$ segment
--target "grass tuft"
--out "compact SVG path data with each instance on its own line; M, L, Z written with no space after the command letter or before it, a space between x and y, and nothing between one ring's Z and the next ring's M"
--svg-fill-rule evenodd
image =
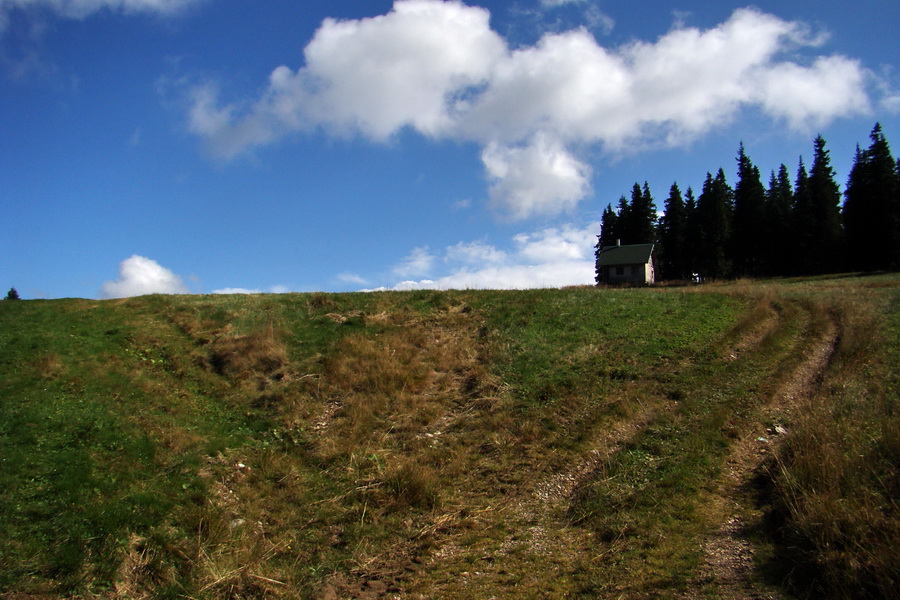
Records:
M245 335L224 334L216 338L210 345L210 363L217 373L240 379L246 379L256 376L273 377L288 364L287 352L271 319L261 330Z

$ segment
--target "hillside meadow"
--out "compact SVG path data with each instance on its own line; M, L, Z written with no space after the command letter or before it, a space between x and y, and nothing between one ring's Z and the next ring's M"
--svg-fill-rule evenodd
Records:
M120 300L0 301L0 598L243 599L268 598L888 598L900 587L900 374L900 274L880 274L650 288L142 297Z

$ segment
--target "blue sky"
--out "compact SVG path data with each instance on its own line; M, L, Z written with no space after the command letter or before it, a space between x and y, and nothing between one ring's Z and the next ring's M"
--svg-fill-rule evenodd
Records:
M24 298L117 297L155 292L282 291L560 286L593 282L593 246L603 208L646 179L660 208L673 181L699 189L706 172L723 167L733 183L739 141L766 177L784 161L793 174L801 154L809 164L815 134L826 137L839 184L845 183L856 144L867 145L870 129L880 120L889 141L900 142L900 4L894 0L755 2L536 0L452 2L426 0L0 0L0 286L15 287Z

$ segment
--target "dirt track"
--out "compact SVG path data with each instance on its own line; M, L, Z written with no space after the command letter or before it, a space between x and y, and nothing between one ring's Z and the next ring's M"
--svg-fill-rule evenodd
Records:
M746 530L757 525L762 516L754 505L752 480L772 453L773 447L787 431L782 424L796 408L799 402L814 395L834 353L839 336L839 328L833 317L823 332L811 343L804 359L780 384L761 407L752 427L742 432L732 447L723 472L716 485L716 491L709 500L710 513L717 516L718 527L706 539L703 547L705 562L683 599L697 598L703 586L715 588L718 597L724 600L778 600L785 597L779 590L759 584L752 575L754 570L754 548L747 538ZM769 428L761 426L762 422L777 423Z

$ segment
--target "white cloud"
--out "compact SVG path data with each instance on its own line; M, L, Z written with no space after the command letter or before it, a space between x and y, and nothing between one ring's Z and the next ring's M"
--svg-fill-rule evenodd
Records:
M507 253L483 242L461 242L446 249L445 261L451 263L460 263L465 265L502 264L508 259Z
M279 294L289 293L292 291L288 286L280 285L274 285L267 289L231 287L218 289L211 292L213 294L260 294L264 293Z
M113 281L106 281L101 288L101 297L105 299L138 296L148 294L185 294L190 292L180 276L163 267L151 259L137 255L133 255L119 264L119 278Z
M390 289L401 290L428 289L514 289L557 288L575 285L588 285L593 283L594 271L594 261L560 263L558 264L527 265L512 265L501 267L491 267L470 271L459 271L434 280L406 281L397 284Z
M6 11L15 8L45 8L65 17L74 18L83 18L93 13L106 9L127 12L145 12L165 14L171 14L179 11L191 4L195 4L204 0L0 0L0 10Z
M592 258L597 235L599 231L599 224L593 223L584 229L570 225L566 225L560 228L550 228L534 233L524 233L516 235L513 239L518 248L518 254L526 260L532 263L561 263L571 261L579 261Z
M214 154L229 159L245 149L266 143L287 132L323 125L343 134L358 132L376 140L385 140L406 126L429 136L445 136L453 127L453 113L465 105L464 91L486 82L495 63L507 52L504 41L488 27L489 11L453 1L409 0L398 1L387 15L358 20L339 21L326 18L304 51L305 66L295 72L286 66L279 66L270 74L268 87L260 99L240 113L235 105L218 106L216 90L207 83L192 90L189 129L205 138Z
M584 227L571 225L518 234L512 238L513 249L509 252L483 242L461 242L445 249L442 262L450 267L450 272L440 276L417 280L406 279L386 289L406 290L415 289L520 289L557 287L592 284L594 280L594 247L601 224L594 222Z
M132 147L140 147L143 142L143 130L141 127L137 127L133 132L128 141L128 145Z
M354 273L342 273L337 275L337 279L344 283L367 286L369 283L366 279L359 275Z
M412 252L402 260L400 264L393 269L394 274L400 277L414 277L427 275L431 270L436 259L427 246L414 248Z
M598 30L607 36L614 29L615 23L614 19L602 11L596 4L590 3L586 0L540 0L540 7L546 10L551 10L566 6L581 6L585 5L581 13L584 22L589 29L594 30Z
M869 109L869 101L863 83L865 72L857 61L838 56L818 58L810 68L803 68L793 64L783 64L767 72L760 79L761 102L770 114L782 117L794 128L805 130L819 125L830 120L830 115L862 108Z
M880 93L880 98L878 107L880 111L884 111L890 113L900 113L900 81L897 77L893 67L882 65L882 73L870 73Z
M549 8L554 8L566 5L575 4L582 4L586 2L586 0L541 0L540 3L542 7Z
M452 204L452 208L455 210L466 210L472 207L472 201L468 198L464 198L466 199L461 199L457 201Z
M0 0L0 32L3 32L8 24L9 16L14 10L37 9L50 11L61 17L75 19L83 19L94 13L104 10L108 10L129 13L152 13L164 15L174 14L193 4L206 0Z
M215 294L220 294L224 295L231 294L257 294L264 293L263 289L253 288L253 289L234 287L228 287L214 290L210 293Z
M900 113L900 92L896 92L885 96L880 103L880 108L886 112L895 113Z
M615 20L611 17L602 11L595 5L589 5L584 11L583 16L588 27L592 30L598 30L605 35L609 35L615 27Z
M508 147L495 143L489 143L482 153L482 161L485 166L490 184L489 194L493 205L516 220L538 215L551 215L574 208L590 191L590 167L577 159L558 142L549 140L547 136L539 134L526 145L519 147Z
M511 50L505 40L490 28L488 11L453 0L397 0L388 14L360 20L325 20L304 50L305 64L295 71L283 65L273 70L266 89L257 99L241 104L221 104L213 86L203 84L192 91L189 127L223 159L275 141L288 134L317 128L384 141L406 127L431 138L475 141L481 145L492 205L516 220L569 211L591 191L591 170L580 154L596 146L610 152L638 151L649 146L684 144L734 120L744 108L757 108L774 120L798 128L821 127L833 119L866 112L871 104L865 68L844 56L802 56L806 50L822 46L827 36L812 34L807 26L752 9L737 9L725 23L703 30L678 24L655 41L636 41L620 47L602 47L587 29L545 34L535 45ZM563 0L545 0L545 9L568 3Z
M436 2L432 0L408 0L396 2L392 11L384 16L354 21L326 20L305 50L306 66L298 75L315 87L311 111L318 121L342 127L349 125L376 139L385 139L402 127L410 126L427 135L441 135L452 125L451 112L454 108L454 95L487 80L494 65L506 52L505 42L489 28L489 13L485 9L466 6L458 2ZM290 83L289 71L284 74L286 85Z

